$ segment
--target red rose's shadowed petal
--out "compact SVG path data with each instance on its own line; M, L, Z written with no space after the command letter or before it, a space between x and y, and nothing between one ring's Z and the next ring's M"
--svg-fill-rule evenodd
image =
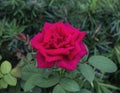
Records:
M50 55L62 55L60 54L64 55L69 54L70 50L71 50L75 47L67 47L69 48L64 48L52 49L47 50L46 53Z
M63 57L61 56L56 56L58 55L54 56L49 56L45 57L45 61L48 62L54 62L55 60L55 62L63 59Z
M36 55L37 61L37 67L40 68L52 68L53 67L55 62L51 62L51 63L46 62L44 56L42 56L38 51Z
M58 62L57 66L64 69L71 70L75 70L80 58L79 57L78 55L75 59L70 61L71 60L66 59L66 58Z
M69 70L75 70L78 63L81 58L87 54L87 52L86 47L84 43L81 43L80 46L81 50L79 54L72 60L69 60L69 58L65 58L61 61L58 62L57 66L61 68L63 68Z
M57 44L58 48L64 47L69 44L69 41L63 41L65 42L61 42L58 46Z
M41 50L40 52L39 50L39 54L43 56L46 63L48 62L48 63L61 60L63 59L63 57L59 55L60 56L54 55L55 56L47 55L45 51Z
M78 54L81 52L81 49L79 44L77 43L76 42L74 50L70 52L69 56L70 54L69 59L71 60Z

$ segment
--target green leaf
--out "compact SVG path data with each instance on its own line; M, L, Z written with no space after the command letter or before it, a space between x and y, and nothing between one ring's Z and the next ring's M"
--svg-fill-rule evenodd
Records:
M3 75L0 71L0 78L4 77L3 76Z
M21 75L22 73L22 79L25 80L26 80L32 76L30 75L38 74L42 76L44 72L44 69L39 69L33 64L27 64L27 65L23 67L22 71Z
M10 72L12 67L10 63L11 62L5 61L1 64L1 67L0 68L2 73L5 74L9 73Z
M96 92L98 93L102 93L101 86L98 85L96 88Z
M118 90L120 90L120 88L113 85L101 83L97 83L101 86L102 86L113 89Z
M69 71L65 73L65 77L72 79L77 77L77 74L80 72L76 70L72 71Z
M47 88L55 85L59 82L59 78L56 74L55 76L51 76L48 78L47 79L38 77L37 79L36 77L36 80L35 85L40 86L38 87Z
M32 93L43 93L41 89L42 88L36 87L32 89ZM30 91L29 93L31 93Z
M80 70L84 77L90 82L92 82L94 80L95 74L95 73L92 67L87 64L80 64L79 67L80 65Z
M120 65L120 46L119 48L120 45L116 45L114 48L116 56L118 60L118 61Z
M26 91L30 91L35 85L36 78L37 80L39 76L35 74L36 75L31 76L26 82L24 86L24 89L25 93Z
M31 61L32 59L32 54L30 53L28 53L26 57L28 61Z
M47 78L52 74L53 70L51 69L45 69L43 74L41 75L46 78Z
M52 93L66 93L64 89L59 85L56 85L53 90Z
M3 80L5 79L1 79L0 82L0 86L3 88L7 88L8 84Z
M21 78L21 67L16 67L12 69L11 74L16 77Z
M9 86L9 91L8 89L9 93L23 93L25 92L22 92L21 87L24 88L22 86L22 82L18 82L16 86L12 87L14 86Z
M28 80L29 80L29 81L28 81L27 81L26 85L28 85L30 83L31 85L27 88L24 90L26 91L33 87L35 84L36 85L40 87L41 87L45 88L50 87L58 83L59 81L59 76L57 75L53 75L55 76L51 75L50 76L48 75L46 79L44 76L45 75L46 75L45 69L39 69L33 64L28 64L30 65L26 65L22 70L22 77L24 80ZM33 86L33 82L32 82L33 81L34 81L34 85ZM32 80L31 82L30 79L31 80L32 78Z
M60 85L66 90L71 92L75 92L80 90L80 88L77 82L71 79L64 78L64 80L63 78L60 82Z
M7 83L8 84L12 86L15 86L17 82L17 79L10 74L6 74L3 78Z
M88 93L92 93L92 92L86 89L81 89L81 91L77 93Z
M108 57L100 56L94 56L90 57L88 61L90 61L88 62L96 68L104 72L106 72L111 73L116 71L117 69L117 67L115 63L113 62L111 62L113 61L107 58Z
M101 87L103 92L104 93L114 93L105 87Z

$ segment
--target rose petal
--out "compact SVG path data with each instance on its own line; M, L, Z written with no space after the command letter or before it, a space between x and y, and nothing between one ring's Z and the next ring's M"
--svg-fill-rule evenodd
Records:
M54 56L49 56L45 57L45 61L48 62L54 62L55 61L56 62L63 59L63 57L61 56L56 56L58 55Z
M69 55L70 55L69 58L71 60L78 54L79 54L81 50L80 45L81 44L76 43L75 46L75 48L71 51Z
M66 58L58 62L57 66L64 69L71 70L75 70L80 58L79 57L78 55L74 60L70 60L66 59Z
M50 22L45 22L45 23L43 27L42 31L45 31L50 28L53 24L49 23Z
M42 56L40 52L37 52L36 56L37 60L37 67L40 68L49 68L53 67L55 62L51 62L51 63L46 62L44 56Z
M78 33L80 32L80 30L74 27L70 24L68 22L64 25L69 29L70 29L75 32Z
M79 42L82 41L83 37L84 38L86 34L86 32L82 32L78 29L73 27L73 26L68 23L64 24L70 29L71 29L76 33L72 36L78 37L75 39Z
M43 36L42 33L38 33L37 35L32 38L30 42L33 48L38 49L39 49L39 46L43 40Z
M65 58L61 61L58 62L57 66L61 68L63 68L69 70L75 70L78 63L81 58L87 54L87 52L86 47L84 43L80 43L81 52L72 60L69 60L69 58Z
M49 28L44 30L44 41L45 43L50 41L51 37L53 34L54 33L57 31L57 32L62 31L61 28L62 30L64 25L63 22L59 21L61 22L59 22L52 24L51 25ZM46 27L45 26L45 28L46 28Z
M84 38L87 33L85 32L80 32L78 38L77 36L76 41L81 42L83 38Z
M52 49L47 50L46 53L49 55L65 55L69 54L70 50L71 50L75 47L67 47L69 48L64 48Z

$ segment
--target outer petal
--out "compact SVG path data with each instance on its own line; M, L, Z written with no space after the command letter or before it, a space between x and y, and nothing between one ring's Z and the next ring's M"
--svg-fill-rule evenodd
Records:
M87 33L85 32L80 32L77 38L75 39L79 42L81 42L83 38L84 38Z
M52 68L53 67L55 62L50 62L50 63L45 61L44 55L43 57L40 53L41 52L37 52L36 56L37 60L37 67L40 68Z
M88 55L88 51L86 47L85 43L81 42L80 45L81 52L80 53L81 58L85 56L87 53Z
M48 22L47 21L44 25L42 30L44 31L50 28L53 24L52 24Z
M81 50L80 47L79 43L76 43L74 47L75 47L70 53L69 55L71 56L67 57L71 60L75 58L77 54L78 55L79 54Z
M80 32L80 30L72 26L71 24L67 23L66 22L65 26L70 29L76 32L76 33Z
M86 34L86 32L81 32L80 29L75 28L71 25L68 23L64 24L70 29L71 29L76 33L73 35L77 36L76 40L79 42L82 41L83 37L84 38Z
M65 58L61 61L58 62L57 66L61 68L63 68L69 70L75 70L78 63L81 58L87 54L87 50L85 44L83 43L80 44L81 51L73 60L69 60L69 58ZM70 55L69 54L69 56L70 56Z
M33 48L34 48L38 50L39 48L39 46L43 40L43 34L42 33L38 33L37 35L32 38L30 42Z
M43 41L43 37L42 33L38 33L35 37L32 38L30 42L33 48L35 48L37 50L45 57L47 56L45 52L47 50L41 45L42 43L41 42Z

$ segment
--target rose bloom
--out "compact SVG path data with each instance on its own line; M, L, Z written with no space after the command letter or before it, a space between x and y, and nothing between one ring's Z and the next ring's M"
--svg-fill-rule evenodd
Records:
M55 66L57 66L57 67L69 70L75 70L79 61L83 57L87 54L87 50L85 45L83 41L82 43L82 40L86 34L86 32L81 32L79 29L75 28L68 23L66 23L64 24L63 22L51 23L46 22L43 27L42 32L40 32L31 39L31 43L32 47L36 49L37 51L36 57L37 59L37 64L38 68L51 68Z

